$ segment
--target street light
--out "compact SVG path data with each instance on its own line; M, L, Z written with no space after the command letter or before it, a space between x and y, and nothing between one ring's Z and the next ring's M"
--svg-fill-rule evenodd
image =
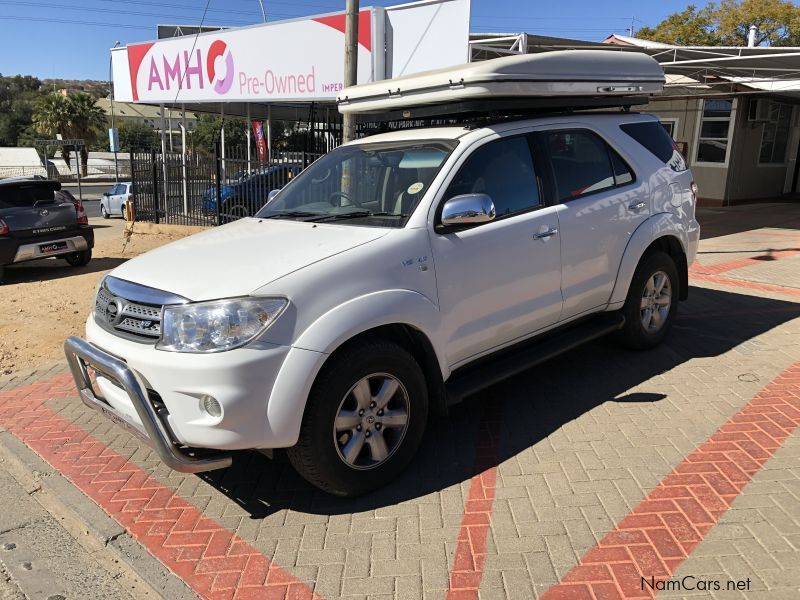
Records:
M110 53L109 62L109 77L110 93L111 115L111 119L112 139L114 143L113 151L114 155L115 175L115 183L119 183L119 181L117 147L117 143L116 139L113 139L113 134L115 130L114 92L113 76L112 71L112 56ZM120 46L120 41L116 41L112 49L112 50Z

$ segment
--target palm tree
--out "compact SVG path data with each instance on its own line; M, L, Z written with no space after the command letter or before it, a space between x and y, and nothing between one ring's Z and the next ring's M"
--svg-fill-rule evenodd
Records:
M77 94L67 97L52 93L41 97L37 104L33 114L33 122L38 132L51 137L60 134L65 138L75 138L84 139L85 145L80 148L80 167L83 175L87 174L88 146L96 141L101 130L105 128L107 121L105 113L101 108L95 106L95 101L87 94ZM62 148L65 161L69 167L69 150L66 146Z
M67 129L70 137L84 139L84 145L80 147L81 168L83 175L87 175L88 146L97 141L99 133L107 127L107 118L105 112L95 104L95 100L87 94L80 93L68 98L68 116Z
M50 93L40 97L36 103L32 115L32 119L35 130L41 134L53 138L58 134L66 135L69 118L69 108L67 98L57 93ZM65 148L63 148L63 155L68 167L69 165L69 155Z

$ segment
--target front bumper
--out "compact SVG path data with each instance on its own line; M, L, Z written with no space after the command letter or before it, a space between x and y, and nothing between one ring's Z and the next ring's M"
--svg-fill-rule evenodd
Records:
M134 372L126 363L104 352L86 341L73 336L65 341L65 352L82 401L91 408L100 412L113 421L135 435L154 449L165 464L174 470L186 473L194 473L229 467L232 460L231 455L220 453L211 457L202 457L191 451L181 448L169 428L161 418L149 398L148 392ZM138 416L140 423L135 423L95 394L87 366L122 388L126 393Z

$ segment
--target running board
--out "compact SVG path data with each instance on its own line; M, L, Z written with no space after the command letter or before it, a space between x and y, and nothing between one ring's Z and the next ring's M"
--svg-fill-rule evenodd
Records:
M625 323L625 318L620 312L606 312L547 333L531 341L527 341L500 352L496 357L492 356L476 361L476 366L468 365L457 370L445 384L447 393L447 404L452 405L463 401L466 397L516 375L536 365L577 347L585 343L622 329Z

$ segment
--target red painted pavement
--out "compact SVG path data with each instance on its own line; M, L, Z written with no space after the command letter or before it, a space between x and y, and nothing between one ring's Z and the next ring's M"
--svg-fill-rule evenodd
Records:
M482 410L474 469L476 473L471 480L449 579L449 589L446 596L447 600L477 600L487 552L487 543L496 485L498 436L502 428L500 402L496 401L485 401Z
M0 424L17 437L70 480L84 493L115 519L155 557L181 578L202 598L225 599L301 600L318 598L308 586L295 578L231 532L212 520L143 470L44 405L51 398L75 395L71 376L65 375L10 391L0 392Z
M655 593L642 583L642 578L668 579L728 509L744 487L800 424L800 361L778 376L705 442L690 454L610 533L584 555L576 566L542 596L542 600L577 599L651 598Z

